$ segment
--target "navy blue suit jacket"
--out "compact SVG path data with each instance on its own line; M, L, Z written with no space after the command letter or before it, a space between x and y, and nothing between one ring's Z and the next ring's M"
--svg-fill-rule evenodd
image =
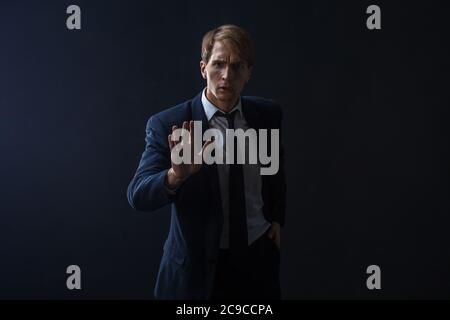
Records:
M132 207L141 211L151 211L171 204L171 217L170 230L166 241L154 292L156 299L209 299L214 281L215 267L223 221L223 216L216 163L211 165L202 164L200 171L188 178L177 191L176 195L172 195L166 191L164 183L167 170L171 167L170 152L167 139L173 125L180 127L184 121L194 120L201 121L203 133L209 127L201 100L202 91L196 97L152 116L148 121L146 131L146 146L134 177L130 183L127 192L128 200ZM284 153L280 142L280 166L277 175L262 175L262 195L264 204L263 211L267 221L284 224L286 187L284 171ZM250 127L256 129L281 129L282 112L280 106L271 100L257 97L241 96L243 114Z

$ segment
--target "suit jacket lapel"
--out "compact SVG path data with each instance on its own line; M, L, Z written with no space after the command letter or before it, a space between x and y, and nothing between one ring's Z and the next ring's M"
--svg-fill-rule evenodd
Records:
M264 127L264 120L258 109L259 108L244 97L241 97L242 111L245 119L250 127L256 130L257 136L259 141L259 129ZM210 165L202 164L201 172L203 171L209 181L215 202L217 200L218 207L222 210L222 204L219 181L217 167L216 163ZM203 90L192 100L191 110L192 114L192 120L197 121L202 121L202 135L209 127L208 123L201 99ZM264 178L263 183L264 185Z
M262 122L262 120L261 116L257 107L244 97L241 98L242 110L244 117L250 128L254 128L256 131L258 136L258 129L260 129L262 125L261 120Z

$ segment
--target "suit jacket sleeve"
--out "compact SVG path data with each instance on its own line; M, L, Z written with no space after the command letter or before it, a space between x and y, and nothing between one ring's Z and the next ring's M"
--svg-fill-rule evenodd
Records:
M142 211L152 211L164 206L176 200L177 194L169 192L165 185L165 178L168 170L171 166L170 155L170 151L162 122L157 117L153 116L147 121L146 132L146 146L141 158L140 162L134 177L128 186L127 195L129 203L134 209Z
M277 222L283 227L285 223L286 199L286 186L285 163L285 156L284 149L282 141L282 110L280 106L278 106L277 111L277 128L279 128L280 132L279 167L279 171L273 176L274 182L272 191L274 195L273 199L272 216L272 221Z

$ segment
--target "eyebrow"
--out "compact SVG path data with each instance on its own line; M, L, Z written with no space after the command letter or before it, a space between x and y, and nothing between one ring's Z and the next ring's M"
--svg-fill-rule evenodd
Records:
M226 60L224 59L219 58L218 59L214 59L213 58L212 63L218 62L221 62L226 63ZM234 65L242 63L242 60L238 60L238 61L233 62L230 64Z

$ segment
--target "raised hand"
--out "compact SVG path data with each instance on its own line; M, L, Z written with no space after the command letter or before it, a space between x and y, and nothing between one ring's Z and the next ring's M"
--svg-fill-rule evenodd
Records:
M171 159L171 167L168 171L166 179L167 186L171 189L175 189L180 185L190 176L200 170L202 164L200 162L199 164L194 162L195 153L194 146L195 137L194 134L194 121L192 120L188 122L186 121L183 122L182 128L189 132L189 139L181 139L181 141L172 141L172 134L168 134L168 142L170 149L171 154L172 150L176 145L181 143L182 148L190 148L191 152L191 159L186 163L176 164ZM204 148L214 141L207 141L203 146L200 152L197 156L201 157L203 159ZM178 128L175 124L172 128L172 133Z

